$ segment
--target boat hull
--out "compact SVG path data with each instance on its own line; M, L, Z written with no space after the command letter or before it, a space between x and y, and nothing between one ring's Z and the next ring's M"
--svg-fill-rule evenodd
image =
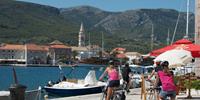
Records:
M105 87L103 86L99 86L97 87L91 87L87 88L73 89L61 89L48 87L44 87L45 91L50 95L63 96L72 96L83 95L90 94L101 93L103 88Z

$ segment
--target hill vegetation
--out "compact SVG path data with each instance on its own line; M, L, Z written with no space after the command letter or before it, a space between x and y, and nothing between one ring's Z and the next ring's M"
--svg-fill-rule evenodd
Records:
M150 51L150 47L152 24L154 28L154 48L158 48L166 44L166 39L168 31L169 29L170 33L170 39L173 33L179 12L175 10L167 9L146 9L130 10L122 12L112 12L104 11L100 9L88 6L82 6L70 8L61 8L61 9L48 6L18 1L8 0L1 0L0 5L0 43L27 43L31 42L41 44L46 44L51 42L54 40L59 40L69 45L77 45L78 39L77 41L80 24L83 21L85 30L86 38L86 45L88 42L89 32L91 35L91 43L101 45L102 37L102 33L104 36L105 49L109 50L115 47L124 47L128 49L128 51L135 51L143 53L147 53ZM180 11L180 18L178 28L177 27L176 39L179 39L183 37L185 33L186 19L186 13ZM194 15L190 13L190 20L189 29L190 37L193 37L194 29Z

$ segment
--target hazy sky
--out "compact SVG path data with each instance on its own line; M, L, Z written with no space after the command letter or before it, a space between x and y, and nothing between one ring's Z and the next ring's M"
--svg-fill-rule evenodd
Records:
M186 5L187 0L17 0L19 1L23 1L36 3L40 4L53 6L59 8L65 8L79 6L83 5L87 5L99 8L103 10L110 11L122 11L134 9L147 8L167 8L179 10L184 11L186 11ZM194 11L195 3L194 5L195 0L190 0L190 12L194 12Z

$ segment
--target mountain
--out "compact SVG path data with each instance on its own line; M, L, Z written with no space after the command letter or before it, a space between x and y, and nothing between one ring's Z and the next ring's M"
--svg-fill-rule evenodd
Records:
M55 39L63 40L67 39L62 37L67 36L72 36L68 34L72 34L75 30L76 32L78 30L74 28L74 24L70 23L70 21L64 20L63 16L61 16L60 11L59 9L52 7L41 5L30 3L21 2L9 0L1 0L0 3L0 42L9 42L14 43L19 42L17 43L29 42L44 43L48 43Z
M91 40L92 44L101 44L101 37L103 32L104 37L105 49L109 50L116 46L125 47L130 51L136 51L146 53L150 51L150 46L152 23L154 27L154 32L155 40L154 49L165 45L168 29L170 30L170 38L172 36L175 26L179 12L175 10L169 9L144 9L130 10L122 12L112 12L104 11L100 9L88 6L81 6L69 8L56 8L48 6L18 1L6 0L0 0L0 42L19 43L31 42L43 44L45 43L49 43L54 40L59 40L70 45L77 45L77 40L81 21L84 23L85 32L86 36L86 44L88 40L89 34L91 32ZM183 37L185 33L186 21L186 12L180 12L180 18L178 26L176 35L176 39L179 39ZM194 31L194 14L190 14L189 34L192 38Z

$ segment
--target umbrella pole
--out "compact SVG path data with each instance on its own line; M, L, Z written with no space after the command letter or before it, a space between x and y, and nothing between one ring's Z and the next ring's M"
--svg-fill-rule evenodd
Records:
M190 75L191 77L190 73L191 74L190 72L188 77L189 79L188 78L189 83L188 92L188 96L185 98L190 99L192 98L191 93L191 79Z

